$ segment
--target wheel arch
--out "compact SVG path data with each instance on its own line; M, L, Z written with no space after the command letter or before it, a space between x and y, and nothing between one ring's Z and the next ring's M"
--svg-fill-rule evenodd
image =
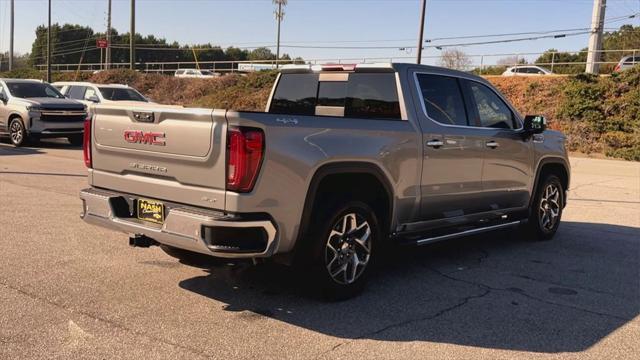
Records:
M343 179L348 177L359 178L367 178L371 181L374 181L383 189L386 202L384 209L374 209L383 213L387 217L379 220L383 233L387 233L391 228L393 220L394 198L391 183L388 178L379 166L373 163L372 162L339 162L326 164L318 168L314 173L307 189L300 226L294 247L294 254L298 250L303 242L309 227L314 210L319 203L319 196L322 196L323 186L327 186L327 181L332 181L332 179Z
M25 129L25 132L28 128L28 126L25 122L25 120L21 114L16 112L11 112L7 118L6 127L5 131L6 130L8 133L11 121L16 118L19 118L23 125Z
M535 180L530 199L529 208L531 208L531 204L537 193L541 181L544 175L549 174L555 174L560 178L565 194L564 193L565 199L564 204L566 207L566 193L568 190L570 183L570 169L569 165L565 159L560 157L547 157L540 160L537 167Z

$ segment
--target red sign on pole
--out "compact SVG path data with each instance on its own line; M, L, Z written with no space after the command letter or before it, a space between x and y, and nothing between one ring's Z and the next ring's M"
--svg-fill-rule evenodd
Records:
M97 39L96 42L96 47L99 48L107 48L108 46L108 41L105 39Z

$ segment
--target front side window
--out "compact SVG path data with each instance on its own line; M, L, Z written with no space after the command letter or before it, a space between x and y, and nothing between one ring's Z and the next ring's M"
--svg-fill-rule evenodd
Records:
M426 111L429 117L440 124L451 125L467 126L468 124L466 111L462 93L458 80L454 77L426 74L418 74L418 80Z
M296 115L314 115L316 105L319 74L282 74L271 102L269 113Z
M492 90L488 87L480 83L472 81L467 81L471 95L477 111L480 126L490 128L515 129L515 119L513 113L503 100Z
M56 89L52 86L48 84L44 83L32 82L6 82L6 85L10 94L15 97L20 98L36 98L40 97L61 98L65 97Z
M84 99L84 95L86 91L86 87L82 86L71 86L68 91L68 97L72 99L78 100L82 100Z

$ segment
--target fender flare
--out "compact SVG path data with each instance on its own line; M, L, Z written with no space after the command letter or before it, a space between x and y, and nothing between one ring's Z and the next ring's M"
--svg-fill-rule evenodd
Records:
M321 183L326 177L331 175L348 173L355 174L368 174L373 176L382 184L389 199L389 206L388 210L389 218L387 226L392 227L393 217L394 201L393 188L388 178L378 165L373 163L367 162L349 161L347 162L334 162L320 166L314 173L307 190L299 228L294 247L294 253L298 249L308 228L315 203L317 192Z
M529 209L531 209L531 205L535 196L537 192L543 167L550 164L557 164L563 166L567 175L567 188L563 190L565 190L565 206L566 204L566 193L568 190L570 183L570 166L564 158L557 156L548 156L539 160L536 169L536 173L534 183L531 194L529 204Z

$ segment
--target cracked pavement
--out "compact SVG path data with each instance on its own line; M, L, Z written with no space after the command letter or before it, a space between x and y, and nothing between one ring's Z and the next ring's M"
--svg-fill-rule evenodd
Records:
M640 163L572 157L573 179L568 203L557 238L549 242L530 242L515 231L504 231L398 251L374 273L366 292L352 300L335 303L319 302L300 289L300 276L281 266L218 263L207 266L189 266L169 257L159 249L129 249L126 236L84 224L79 218L80 204L77 193L86 183L81 151L58 142L48 142L41 148L15 149L0 143L0 244L3 250L0 265L0 359L100 359L109 358L190 359L209 358L232 359L328 359L355 358L399 359L432 358L463 359L565 358L626 359L640 353Z

